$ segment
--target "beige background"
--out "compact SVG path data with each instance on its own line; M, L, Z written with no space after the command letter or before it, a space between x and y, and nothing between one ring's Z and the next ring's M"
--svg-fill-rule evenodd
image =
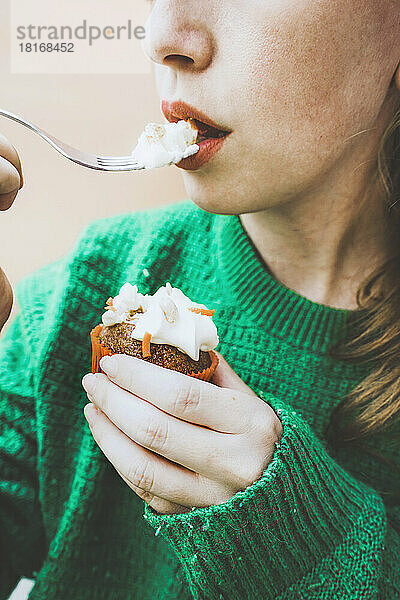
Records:
M180 201L186 197L180 172L176 167L167 167L144 173L107 174L92 171L70 163L34 134L17 124L0 117L0 131L18 148L23 164L25 185L13 207L7 213L0 213L0 261L13 285L27 274L61 256L71 248L83 226L96 218ZM11 75L9 58L9 2L0 2L0 70L1 76L0 107L19 114L70 144L84 150L106 154L129 154L147 121L163 121L152 75ZM26 597L31 586L28 581L22 581L12 596L13 600L21 600ZM12 317L16 314L18 307L14 306Z
M83 226L95 218L176 202L187 198L179 169L175 167L166 167L143 173L104 173L92 171L69 162L33 133L19 125L0 116L0 131L18 148L23 164L25 185L13 207L7 213L0 213L0 262L13 285L31 271L58 258L71 248ZM21 115L73 146L92 152L103 154L128 154L132 149L145 124L151 120L163 122L159 100L152 75L24 75L10 74L9 53L9 2L0 2L0 68L1 76L0 107Z

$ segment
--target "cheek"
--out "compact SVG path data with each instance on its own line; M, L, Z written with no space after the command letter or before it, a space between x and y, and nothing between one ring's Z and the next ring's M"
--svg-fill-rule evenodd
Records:
M272 172L278 174L280 166L284 165L286 172L311 176L316 164L321 171L338 159L345 150L345 140L358 131L371 127L381 108L390 79L391 67L382 60L384 36L380 30L382 20L376 15L366 16L366 0L359 0L358 9L352 2L351 13L347 1L324 0L317 2L292 3L293 7L279 13L275 11L264 15L264 27L255 27L246 51L247 72L238 70L242 75L235 85L243 91L240 103L249 118L239 126L248 150L267 159Z
M337 35L328 30L324 30L324 37L310 26L305 30L284 30L278 40L272 36L281 34L267 30L264 42L266 61L255 60L252 66L250 76L254 83L254 87L249 89L249 96L257 106L260 116L265 115L271 124L275 123L280 133L297 133L308 138L310 133L312 138L315 129L324 130L329 134L341 135L340 126L346 118L349 76L353 65L348 61Z

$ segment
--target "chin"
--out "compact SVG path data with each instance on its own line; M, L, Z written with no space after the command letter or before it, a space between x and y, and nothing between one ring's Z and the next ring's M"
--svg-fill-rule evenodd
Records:
M212 197L201 197L191 194L187 194L193 203L197 205L201 209L210 213L225 215L229 215L240 214L240 210L233 210L231 204L227 205L226 196L222 201L222 198L219 202L218 198Z
M207 212L224 215L229 215L240 214L241 210L239 201L233 195L230 186L217 185L215 179L211 181L211 185L203 179L203 180L194 181L194 177L185 173L184 180L185 189L188 196L196 206Z

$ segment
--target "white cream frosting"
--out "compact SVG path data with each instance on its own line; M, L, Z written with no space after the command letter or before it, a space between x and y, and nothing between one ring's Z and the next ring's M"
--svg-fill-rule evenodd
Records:
M159 288L153 296L140 294L136 284L125 283L121 288L119 294L113 298L112 304L102 316L103 325L110 326L121 322L134 323L134 327L131 334L134 339L142 340L146 332L151 334L151 343L162 343L174 346L195 360L199 360L199 352L213 350L219 343L216 327L211 316L193 312L190 308L197 308L208 309L205 305L192 302L180 289L172 287L168 281L165 286ZM130 310L138 310L141 305L143 313L137 313L130 317Z
M189 120L187 121L181 120L175 123L168 123L164 124L150 123L146 125L144 130L138 140L137 145L133 151L132 156L147 169L155 168L177 163L181 160L196 153L200 147L195 143L197 139L198 130L194 124Z

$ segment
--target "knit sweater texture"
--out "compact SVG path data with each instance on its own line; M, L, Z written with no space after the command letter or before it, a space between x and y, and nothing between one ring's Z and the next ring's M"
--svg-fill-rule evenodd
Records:
M329 346L350 332L352 312L313 302L280 283L269 272L236 215L217 215L201 210L188 199L174 205L98 220L85 229L71 253L29 276L16 287L19 313L0 341L0 600L6 599L22 575L36 579L29 600L109 600L384 599L400 599L400 472L366 450L333 449L323 434L332 411L342 397L367 375L372 366L335 360L328 355ZM220 339L218 349L245 383L273 408L283 424L283 436L261 478L225 503L171 515L159 515L128 487L94 441L82 411L88 400L80 382L91 366L90 331L100 321L106 298L116 295L124 282L137 283L140 292L152 294L168 280L195 301L215 309L214 319ZM397 419L388 430L372 436L366 443L400 468L400 427Z

